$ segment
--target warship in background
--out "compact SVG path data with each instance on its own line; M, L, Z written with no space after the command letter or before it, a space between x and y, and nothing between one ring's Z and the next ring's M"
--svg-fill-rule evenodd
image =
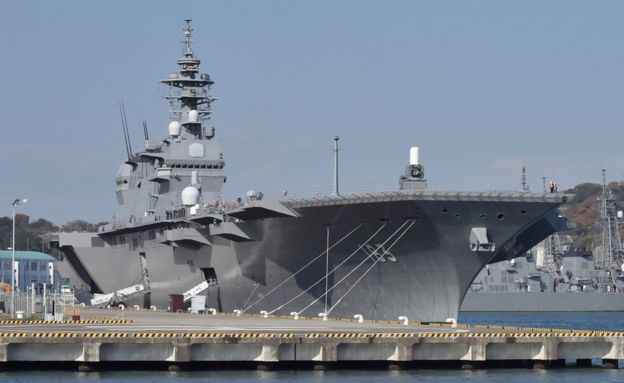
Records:
M550 236L521 257L488 265L476 277L466 295L461 307L462 311L624 311L624 250L620 234L624 225L624 213L617 210L614 197L607 184L605 171L603 170L602 194L598 201L600 205L600 223L602 235L602 245L591 252L584 249L576 248L570 236L564 233L556 233ZM523 189L526 190L525 173L523 168Z
M207 126L214 98L208 93L213 82L208 74L200 74L200 63L191 46L191 28L189 20L185 21L182 57L177 60L178 71L160 81L172 91L165 96L173 110L168 132L161 140L150 140L146 126L144 149L134 154L127 139L127 158L122 162L116 180L118 211L110 224L100 227L97 233L56 233L49 237L51 245L58 247L74 276L93 296L92 305L120 304L177 309L180 298L220 311L292 315L353 317L356 313L372 319L395 319L400 315L424 322L455 321L462 300L476 274L488 263L517 257L566 224L557 214L557 208L569 198L562 194L521 192L465 192L428 190L417 147L410 149L410 161L399 181L399 190L377 193L339 194L336 164L333 194L299 199L283 194L272 198L252 189L239 199L226 200L220 192L226 180L224 156L212 127ZM334 156L337 164L337 137ZM122 124L127 138L127 123Z

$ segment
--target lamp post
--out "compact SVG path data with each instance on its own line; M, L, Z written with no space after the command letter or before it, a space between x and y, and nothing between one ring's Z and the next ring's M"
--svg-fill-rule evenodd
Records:
M18 198L11 203L12 207L12 251L11 274L11 317L14 318L15 316L15 269L14 271L15 263L15 212L16 206L27 203L28 199L22 199Z

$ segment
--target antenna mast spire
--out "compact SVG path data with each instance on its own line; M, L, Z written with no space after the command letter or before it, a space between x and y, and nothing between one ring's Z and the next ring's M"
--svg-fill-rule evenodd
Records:
M528 185L527 183L526 172L526 168L524 165L522 168L522 190L526 192L527 192L530 190Z
M618 218L616 209L615 200L612 193L607 184L606 177L606 170L602 169L602 191L600 217L602 232L602 267L609 267L614 264L621 266L623 254L623 250L619 230Z
M192 20L190 19L185 19L184 35L183 44L184 44L183 48L183 52L182 52L184 56L193 56L194 53L192 49L191 42L191 37L193 29L192 30L191 24L190 24Z
M334 182L332 195L337 196L339 196L339 175L338 156L339 148L338 150L339 137L335 135L334 140L334 150L333 148L334 156Z

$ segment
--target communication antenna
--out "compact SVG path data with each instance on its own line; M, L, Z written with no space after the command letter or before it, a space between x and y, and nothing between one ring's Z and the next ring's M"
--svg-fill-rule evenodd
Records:
M123 102L120 102L119 105L120 114L122 126L122 131L124 136L125 146L127 154L127 158L130 159L131 157L131 151L127 129L127 124Z
M522 184L522 190L526 192L527 192L530 190L528 184L527 185L526 172L526 168L524 165L522 168L522 176L521 180Z
M339 175L338 156L339 148L338 150L339 137L335 135L334 140L334 150L333 148L334 156L334 180L333 191L332 195L337 196L339 196Z
M601 204L600 209L600 217L602 236L602 241L603 255L602 264L606 267L616 263L620 267L624 253L620 235L620 229L618 219L618 215L615 198L607 183L606 176L606 170L602 169L602 195L600 199Z
M146 121L143 121L144 136L146 141L149 140L149 137L147 125Z
M543 188L543 192L547 192L546 177L542 177Z

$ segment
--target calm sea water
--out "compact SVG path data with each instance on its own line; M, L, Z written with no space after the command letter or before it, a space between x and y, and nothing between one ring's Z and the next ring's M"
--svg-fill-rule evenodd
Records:
M331 383L400 382L429 382L444 383L473 382L498 382L513 383L542 382L573 383L624 382L624 369L614 370L604 370L598 367L583 369L571 368L548 370L508 369L476 370L472 371L452 370L411 370L395 371L373 370L283 371L203 371L182 372L150 371L118 371L83 373L68 371L20 371L0 372L0 382L49 383L49 382L78 383L88 382L99 383L112 382L153 383L177 382L190 383L200 382L223 383L271 382ZM465 313L460 316L460 323L489 324L523 326L535 326L559 328L624 330L624 313Z

